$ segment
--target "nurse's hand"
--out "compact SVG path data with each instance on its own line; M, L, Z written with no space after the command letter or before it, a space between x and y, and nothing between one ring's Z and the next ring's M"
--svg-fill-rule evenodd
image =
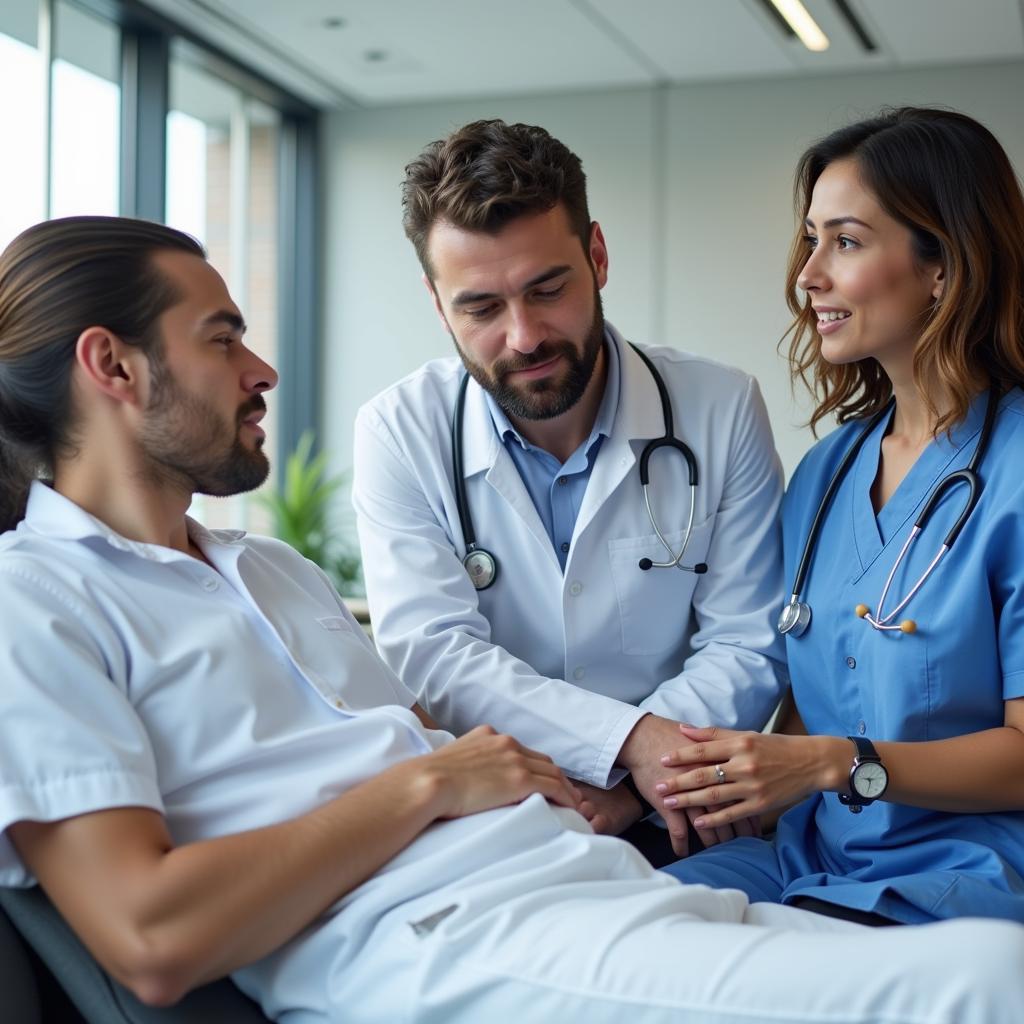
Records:
M737 731L718 728L694 728L681 725L679 730L688 742L661 759L664 767L686 769L658 782L659 804L672 809L727 804L701 815L700 827L712 827L730 824L775 808L794 804L812 793L831 787L834 772L836 739L832 737L787 735Z
M662 757L673 750L678 743L680 725L676 722L648 713L637 722L620 751L617 763L629 770L638 789L651 805L661 813L668 830L673 851L679 857L688 856L689 848L687 819L692 821L705 848L732 838L735 834L731 826L726 825L721 828L698 826L695 819L704 817L705 807L693 805L676 809L671 805L665 805L656 786L666 775Z
M640 819L642 812L640 803L625 785L621 783L607 790L602 789L577 781L575 785L582 797L578 810L588 821L596 833L608 835L618 835Z
M489 726L479 726L456 740L410 762L416 766L415 785L426 787L430 805L435 808L435 817L450 819L520 802L536 792L553 803L570 808L578 808L580 794L549 757L522 745L510 736L498 733Z

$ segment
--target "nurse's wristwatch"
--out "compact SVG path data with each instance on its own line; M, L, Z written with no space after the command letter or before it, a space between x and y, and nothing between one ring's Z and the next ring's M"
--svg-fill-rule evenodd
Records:
M863 737L848 736L855 746L856 751L849 774L849 794L839 793L839 799L842 804L847 805L852 813L860 813L863 808L881 797L886 791L889 781L888 773L871 741Z

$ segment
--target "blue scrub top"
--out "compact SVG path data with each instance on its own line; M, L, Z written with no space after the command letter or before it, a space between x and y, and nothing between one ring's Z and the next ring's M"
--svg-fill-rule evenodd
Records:
M795 700L810 734L863 735L875 741L925 741L942 739L1003 725L1004 700L1024 696L1024 396L1016 389L1002 399L989 448L978 470L984 485L978 505L952 548L896 620L915 619L917 633L879 632L854 614L859 602L876 612L884 583L930 491L943 476L969 463L981 429L987 396L982 394L950 436L942 435L927 447L876 517L870 495L888 422L879 423L867 440L835 496L818 541L803 596L812 608L812 622L803 637L786 639ZM855 815L832 792L809 798L780 818L775 844L788 903L795 895L809 895L912 923L967 914L1024 919L1024 812L950 814L879 801ZM795 473L783 505L786 574L791 581L819 501L839 461L863 428L863 421L844 425L814 447ZM944 497L897 572L886 603L886 612L901 601L931 561L967 499L967 486L960 484Z

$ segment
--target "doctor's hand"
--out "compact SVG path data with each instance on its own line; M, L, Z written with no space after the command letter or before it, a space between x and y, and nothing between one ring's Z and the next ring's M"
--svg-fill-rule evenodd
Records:
M687 819L692 820L705 848L734 837L736 833L730 825L715 826L696 825L696 820L705 817L706 807L696 804L666 805L663 798L670 791L660 792L656 788L658 783L666 779L667 773L662 758L678 746L680 725L676 722L648 713L637 722L620 751L617 763L629 770L638 789L653 807L659 810L667 826L673 851L680 857L688 856L689 850Z
M793 805L812 793L829 788L828 780L834 776L836 741L834 737L743 732L719 728L696 728L680 725L679 729L686 743L661 759L664 767L684 769L664 779L657 787L659 799L653 806L676 810L693 806L709 806L709 812L701 815L700 826L707 827L732 824L775 808Z
M412 785L425 787L436 818L450 819L520 802L536 792L559 806L578 808L579 794L549 757L522 745L511 736L500 734L489 726L479 726L452 742L428 754L395 767L399 770L407 766L413 774Z
M608 835L618 835L640 819L642 812L640 803L624 784L620 783L607 791L576 780L575 785L582 797L578 810L588 821L596 833Z

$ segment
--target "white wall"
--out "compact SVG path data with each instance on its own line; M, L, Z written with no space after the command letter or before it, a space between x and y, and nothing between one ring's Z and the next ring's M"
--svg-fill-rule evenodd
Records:
M789 322L782 293L785 261L793 230L791 178L797 157L811 140L884 104L942 104L978 117L999 136L1018 169L1024 169L1024 63L854 76L793 79L408 106L333 114L326 124L325 331L324 375L325 441L340 468L350 463L352 417L359 404L427 359L453 350L432 311L414 254L402 231L399 192L404 166L424 145L461 123L485 116L541 124L581 155L588 176L591 212L602 224L610 247L611 276L604 294L606 314L629 338L667 343L743 367L760 379L784 463L790 472L812 439L798 424L808 409L806 398L794 401L776 344Z

